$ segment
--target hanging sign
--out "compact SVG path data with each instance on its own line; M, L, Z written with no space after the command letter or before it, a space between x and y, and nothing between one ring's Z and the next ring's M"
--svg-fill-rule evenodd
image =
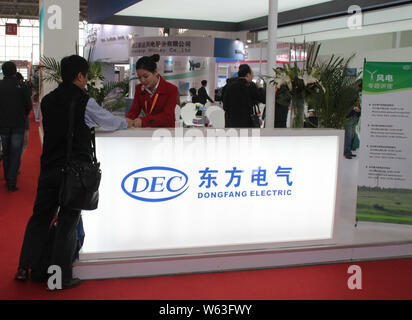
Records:
M149 56L153 54L158 54L162 56L204 56L213 57L214 39L210 38L183 37L153 37L149 38L145 38L139 38L132 40L130 51L130 56L134 57L139 56Z
M17 35L17 30L18 26L19 25L15 24L6 23L6 35Z

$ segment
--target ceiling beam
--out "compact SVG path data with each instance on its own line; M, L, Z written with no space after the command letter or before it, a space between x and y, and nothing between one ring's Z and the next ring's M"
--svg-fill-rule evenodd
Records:
M23 2L14 2L0 1L0 6L4 6L21 7L27 7L38 8L39 6L39 4L34 2L33 3Z
M2 14L0 10L0 19L3 18L8 18L15 19L19 18L20 19L38 19L38 16L30 15L25 14L27 15L19 14L20 15L12 14Z

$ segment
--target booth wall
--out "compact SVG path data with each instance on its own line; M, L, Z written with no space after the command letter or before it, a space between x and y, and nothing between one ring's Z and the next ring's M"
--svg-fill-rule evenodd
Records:
M381 50L386 49L393 48L393 33L386 33L384 34L373 35L365 36L339 39L329 40L320 41L321 45L319 55L323 55L347 53L351 52L356 53L363 51Z
M356 54L349 65L350 68L357 68L359 71L363 69L364 60L370 61L385 62L408 62L412 61L412 46L407 48L401 48L381 50L366 51L360 52L356 52ZM344 57L348 57L352 54L348 53L340 54L340 56ZM319 59L325 59L331 56L330 55L324 56L319 56Z
M375 61L402 62L412 61L412 31L406 31L398 33L388 33L376 35L328 40L320 41L321 45L319 54L318 61L328 60L333 53L335 56L350 57L353 53L355 55L350 64L350 68L362 69L364 60ZM261 70L266 71L267 47L247 48L247 60L253 68L256 74L260 67L260 63L257 61L263 60ZM399 48L396 48L397 38L400 34Z

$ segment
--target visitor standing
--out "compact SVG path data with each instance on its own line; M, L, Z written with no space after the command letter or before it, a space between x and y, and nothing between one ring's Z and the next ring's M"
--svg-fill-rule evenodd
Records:
M201 82L201 86L198 90L198 92L199 102L204 105L208 102L207 101L208 99L211 103L215 103L214 102L209 96L206 90L207 84L207 80L202 80Z
M18 190L17 181L18 172L20 167L22 150L23 150L24 139L26 123L26 119L32 107L30 96L28 92L16 76L17 70L16 66L13 62L9 61L2 64L2 70L4 75L4 79L0 81L0 133L2 145L4 177L6 181L6 185L9 192L13 192Z
M44 134L40 176L38 180L37 192L32 215L27 225L20 255L18 270L15 276L16 280L24 281L28 279L30 271L32 280L42 282L47 279L47 270L49 265L55 265L61 267L62 281L62 289L72 288L80 284L80 279L73 278L72 265L76 253L77 241L77 229L80 219L81 210L60 206L59 199L60 186L63 180L63 171L67 158L67 140L69 124L69 112L72 101L74 102L72 159L79 161L89 162L92 158L92 140L91 128L98 126L108 130L126 129L134 124L112 114L98 105L95 100L89 97L84 90L87 84L89 66L85 58L75 55L61 59L61 73L63 82L53 91L45 96L41 103L42 121ZM57 214L57 229L51 228L51 224ZM50 233L55 232L52 244ZM49 250L52 257L48 258Z
M239 65L238 77L229 79L223 91L223 108L225 111L225 128L248 128L253 127L252 118L253 110L254 106L261 102L265 102L260 100L257 86L252 82L254 74L249 65L245 64Z

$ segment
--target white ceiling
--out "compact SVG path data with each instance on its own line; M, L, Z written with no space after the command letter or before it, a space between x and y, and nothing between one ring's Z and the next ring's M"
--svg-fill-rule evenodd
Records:
M269 8L269 0L143 0L115 15L136 16L158 18L181 19L214 21L231 22L240 22L269 15L268 14ZM287 11L330 1L332 0L278 0L278 12Z
M340 17L290 26L284 27L278 29L278 37L279 41L289 42L298 41L296 42L311 41L318 41L343 38L348 38L369 35L412 30L412 4L402 6L379 10L364 13L362 17L362 24L360 28L347 28L348 17ZM259 40L263 40L267 39L267 31L262 31L259 35Z

